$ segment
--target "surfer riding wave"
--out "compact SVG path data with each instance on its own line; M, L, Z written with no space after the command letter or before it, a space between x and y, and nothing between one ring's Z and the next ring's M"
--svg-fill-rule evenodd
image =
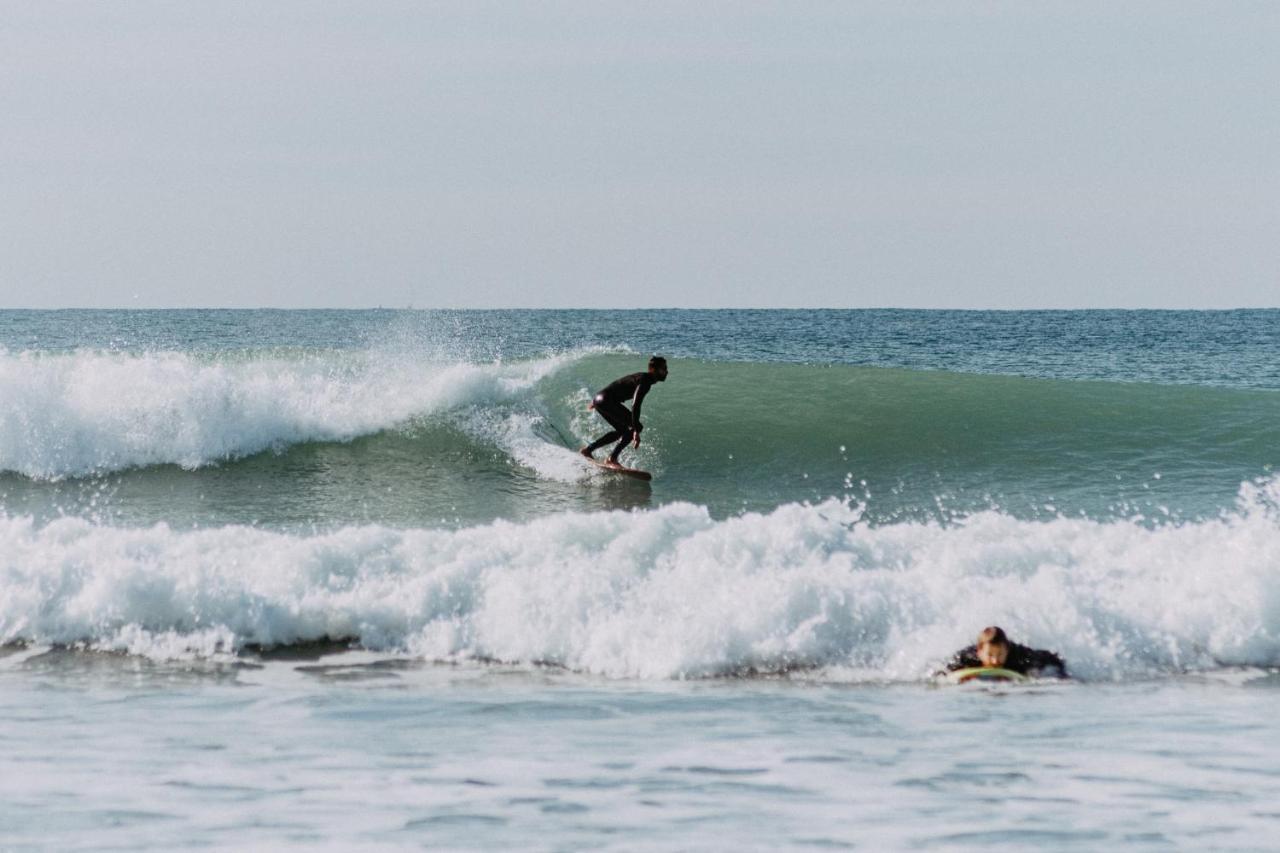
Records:
M666 359L660 356L654 356L649 360L647 371L630 374L616 380L597 393L588 408L596 411L614 429L578 451L585 457L592 460L596 450L612 442L616 443L608 458L608 465L620 467L619 455L629 443L636 447L640 446L640 434L643 428L640 418L642 402L654 383L665 381L668 374ZM631 403L630 411L622 404L627 401Z

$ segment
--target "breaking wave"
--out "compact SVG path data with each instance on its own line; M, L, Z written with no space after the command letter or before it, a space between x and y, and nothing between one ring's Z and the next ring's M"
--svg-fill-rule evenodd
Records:
M435 363L386 357L378 352L301 354L294 356L254 356L217 360L176 352L136 354L84 351L68 354L10 353L0 350L0 468L39 480L56 480L158 465L175 465L190 469L308 442L339 442L397 427L411 420L470 405L508 402L526 395L568 355L508 364Z
M857 506L835 500L716 520L702 507L677 502L646 512L566 513L519 524L504 521L458 530L397 530L371 525L306 536L237 526L200 530L106 527L73 517L40 526L28 518L0 518L0 642L77 645L163 658L233 654L249 646L284 646L340 637L365 648L444 661L475 659L553 665L606 677L664 679L816 670L820 677L842 680L917 680L985 624L1002 624L1016 640L1059 650L1078 677L1126 680L1228 666L1280 666L1280 486L1268 480L1243 486L1237 510L1218 519L1153 527L1123 520L1020 520L998 512L980 512L954 524L914 523L868 526Z

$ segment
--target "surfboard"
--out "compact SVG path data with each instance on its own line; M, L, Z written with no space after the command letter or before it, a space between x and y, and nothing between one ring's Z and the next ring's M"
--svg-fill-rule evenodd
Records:
M953 671L946 674L946 681L955 684L961 684L974 681L991 682L1024 682L1028 680L1027 676L1012 670L995 667L971 667Z
M613 465L593 459L586 459L598 468L627 476L642 481L650 481L652 477L651 473L638 469L629 468L619 465Z

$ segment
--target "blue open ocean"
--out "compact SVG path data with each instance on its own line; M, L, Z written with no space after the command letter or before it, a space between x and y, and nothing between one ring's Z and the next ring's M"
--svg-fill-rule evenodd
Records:
M1280 311L0 311L0 849L583 849L1275 849L1280 805ZM670 359L670 378L645 400L643 444L623 459L654 474L649 484L592 468L573 451L608 428L586 406L594 392L659 353ZM1073 681L990 688L939 686L930 674L987 624L1066 658Z

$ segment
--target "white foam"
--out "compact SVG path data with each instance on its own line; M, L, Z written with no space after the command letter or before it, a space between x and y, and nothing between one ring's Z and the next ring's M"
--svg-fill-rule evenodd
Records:
M218 361L176 352L132 354L83 351L67 354L0 352L0 470L51 480L159 464L175 464L189 469L307 441L342 441L394 427L408 420L473 405L512 401L529 395L537 382L574 355L505 364L442 363L376 352L332 353L293 358L265 357ZM526 434L510 449L538 461L538 448ZM528 412L522 420L530 423L538 413ZM551 463L544 464L559 475L565 473Z
M160 657L218 654L252 644L287 644L323 638L354 637L370 649L396 650L435 659L475 658L548 663L613 677L670 678L815 667L836 678L917 679L986 624L1000 624L1017 640L1061 651L1076 674L1089 678L1131 678L1231 665L1280 666L1280 524L1263 500L1226 519L1150 529L1132 521L1022 521L994 512L973 516L957 527L909 523L871 529L858 521L857 511L835 501L716 521L703 508L679 503L646 512L556 515L524 524L502 522L458 531L351 528L305 537L242 527L189 531L113 528L68 518L40 527L28 519L0 518L0 640L89 645Z

